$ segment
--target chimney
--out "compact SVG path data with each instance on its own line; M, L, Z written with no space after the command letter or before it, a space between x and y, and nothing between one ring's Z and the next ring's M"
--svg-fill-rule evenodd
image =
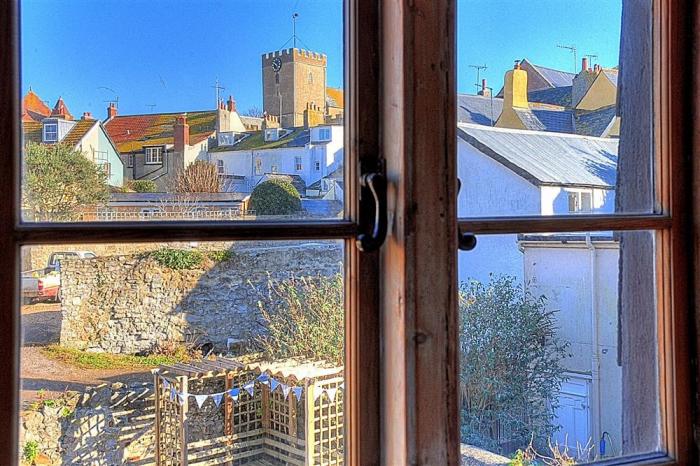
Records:
M189 126L186 120L186 116L182 115L177 117L176 122L174 126L174 151L177 153L183 154L185 150L185 146L189 146Z
M588 64L588 59L589 58L585 57L583 58L582 59L582 66L581 71L586 71L589 69Z
M236 104L231 95L230 95L228 100L227 103L227 110L230 112L236 112Z
M506 71L504 87L504 108L529 108L527 92L527 72L520 68L520 64L516 62L514 69L507 72Z
M482 79L481 88L481 89L477 94L481 96L490 97L491 95L491 90L488 88L486 79Z
M91 112L84 112L81 119L84 120L92 120L93 118Z
M117 108L115 103L110 103L107 109L107 119L110 119L116 116L117 114Z

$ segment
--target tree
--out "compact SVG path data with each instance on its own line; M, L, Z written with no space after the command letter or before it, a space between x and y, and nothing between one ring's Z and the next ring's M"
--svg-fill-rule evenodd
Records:
M301 210L301 203L300 196L297 190L289 181L280 179L270 179L257 185L253 191L250 198L250 206L257 215L287 215L292 214Z
M494 451L500 450L507 441L509 451L527 447L533 438L536 445L544 445L556 429L552 423L553 411L556 407L557 395L565 376L562 359L569 356L567 352L568 344L557 337L553 311L545 310L546 297L536 298L516 283L514 277L492 277L487 285L474 281L461 285L459 296L461 360L460 365L460 376L462 395L462 441ZM497 432L505 433L509 438L498 438Z
M246 111L243 115L253 117L262 118L264 113L260 108L256 106L252 106L247 110Z
M221 181L216 166L208 162L199 160L187 166L184 170L179 172L175 181L174 191L178 193L216 193L221 191Z
M125 184L124 188L124 192L128 192L131 191L139 193L152 193L157 191L157 186L155 182L151 180L130 180Z
M25 148L23 162L23 184L22 197L23 207L35 221L65 221L78 220L81 207L104 204L109 196L108 176L102 168L90 160L81 152L63 144L44 144L28 143Z
M331 277L314 277L292 278L280 282L268 281L268 294L257 304L262 315L263 333L254 338L267 358L276 359L299 357L330 362L341 366L343 362L344 346L344 316L343 277L338 274Z

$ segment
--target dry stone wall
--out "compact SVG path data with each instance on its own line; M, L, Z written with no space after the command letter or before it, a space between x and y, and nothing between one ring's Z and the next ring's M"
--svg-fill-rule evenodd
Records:
M213 343L218 351L225 351L228 339L243 341L261 330L257 303L266 292L269 280L282 280L292 276L328 276L342 271L342 249L337 243L295 244L264 243L247 245L232 249L232 258L194 270L175 270L162 266L148 255L126 255L102 256L87 260L65 260L61 270L61 302L62 316L60 344L67 347L97 352L137 354L150 351L162 342Z

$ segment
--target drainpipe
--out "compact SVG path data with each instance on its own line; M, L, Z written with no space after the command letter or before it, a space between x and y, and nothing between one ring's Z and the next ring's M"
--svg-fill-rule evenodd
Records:
M592 418L591 427L593 442L594 445L598 445L598 439L600 438L601 422L601 397L600 374L599 333L598 294L596 284L597 269L596 252L591 237L591 233L586 233L586 244L589 250L590 263L591 309L591 332L592 348L591 371L592 378L591 409Z

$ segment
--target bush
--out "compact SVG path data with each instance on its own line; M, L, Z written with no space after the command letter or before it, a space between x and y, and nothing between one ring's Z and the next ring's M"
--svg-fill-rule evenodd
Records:
M168 268L180 270L183 269L195 269L200 267L204 259L204 255L200 251L192 250L183 250L177 249L163 248L159 250L151 252L148 255L157 261L161 265Z
M157 191L157 186L155 182L151 180L131 180L126 183L125 187L127 191L132 191L140 193L152 193Z
M462 396L462 441L492 451L499 451L504 442L508 442L509 450L527 447L533 438L535 446L542 447L557 428L551 423L558 393L565 376L562 359L568 356L568 343L561 341L556 335L554 313L545 309L546 297L536 298L516 283L514 277L492 277L487 285L475 281L461 285L459 297L460 329L460 377ZM508 438L497 438L493 433L497 430L508 434Z
M224 262L229 260L234 256L230 250L221 250L219 251L212 251L207 253L207 257L215 262Z
M257 215L288 215L301 211L301 202L299 193L296 189L289 181L278 179L271 179L257 185L253 191L250 198L250 205Z
M267 358L274 359L293 357L300 357L318 360L323 360L339 365L343 363L344 355L344 316L343 277L339 274L332 277L317 277L293 278L277 283L268 281L268 293L264 301L258 301L264 327L264 333L256 338L257 343Z
M39 453L39 443L35 440L30 440L24 443L23 449L22 456L25 461L31 464L35 461Z

